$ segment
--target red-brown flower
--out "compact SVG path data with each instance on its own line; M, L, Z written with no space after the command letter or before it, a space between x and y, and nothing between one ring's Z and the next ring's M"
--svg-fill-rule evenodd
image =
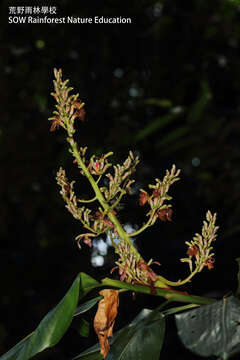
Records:
M75 101L74 103L75 109L76 107L76 111L75 113L79 119L79 120L84 121L86 113L85 109L83 107L83 102L82 104L81 99L79 103L79 101Z
M172 221L172 220L171 216L172 218L173 210L170 208L164 208L166 209L162 209L158 210L158 216L160 220L165 222L165 221L169 220L167 221Z
M144 192L141 192L140 195L139 202L140 206L146 205L144 204L147 203L149 199L149 197L148 193Z
M187 255L191 258L194 256L196 256L198 252L198 248L194 245L192 245L192 246L188 248L187 253Z
M153 194L154 198L159 196L160 192L159 194L159 189L154 189Z
M81 248L80 241L82 241L91 248L92 246L92 240L88 237L91 236L89 237L94 237L95 235L96 234L89 233L81 235L78 239L77 244L80 250Z
M60 116L55 115L53 120L52 121L51 127L50 128L50 132L52 132L56 130L61 125L61 121L59 117Z
M213 265L215 261L213 258L208 258L205 263L205 264L208 268L210 270L214 268L214 265Z

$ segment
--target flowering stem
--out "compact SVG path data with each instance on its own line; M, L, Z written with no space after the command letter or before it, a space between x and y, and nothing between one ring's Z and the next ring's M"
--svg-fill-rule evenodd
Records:
M148 227L152 220L152 215L146 224L142 228L135 232L129 235L123 228L121 224L118 220L115 214L113 214L111 210L115 207L120 200L119 198L125 194L123 193L121 194L116 202L112 208L104 198L98 186L82 159L77 148L77 144L73 141L69 141L72 148L73 155L89 181L96 195L94 199L98 199L98 200L104 209L104 211L108 216L111 221L114 225L117 232L121 239L127 243L131 249L131 251L135 254L138 259L142 259L142 257L137 250L130 239L130 237L135 236L141 232ZM197 267L186 279L175 282L170 281L159 275L157 279L154 283L155 287L160 287L162 288L166 286L179 286L184 284L190 280L198 271ZM72 134L68 130L69 139L72 139Z
M70 143L71 147L72 147L73 155L89 181L96 195L96 197L108 215L109 218L115 226L115 228L120 238L127 242L131 249L137 256L137 257L142 258L132 243L128 235L125 231L115 215L111 212L112 208L112 207L108 205L107 201L104 198L99 188L94 179L90 173L88 169L84 163L80 155L75 142L74 141ZM72 138L72 134L68 131L69 138L73 139Z
M156 296L160 296L165 298L170 301L175 301L179 302L197 304L201 305L210 304L216 301L215 299L205 297L197 296L186 294L180 292L174 291L167 289L154 289L157 290L153 293L152 294L150 286L135 285L117 280L115 280L108 278L104 278L102 281L103 286L111 286L119 288L123 288L128 289L132 291L150 294Z
M61 167L57 175L57 181L61 188L60 193L67 204L67 208L76 219L80 220L83 225L91 233L79 235L76 240L85 242L88 246L93 246L89 237L94 237L109 231L111 240L116 252L119 256L118 267L121 281L143 284L147 284L155 288L169 288L169 286L179 286L189 282L194 275L202 270L205 265L212 270L214 261L211 244L216 238L217 225L215 227L216 214L212 215L210 211L207 212L202 231L202 235L196 234L191 242L185 242L188 246L187 257L179 260L189 264L191 274L183 280L172 282L156 274L150 267L152 260L146 263L135 247L131 238L141 233L148 227L153 225L158 218L163 221L171 221L171 204L163 203L172 199L168 194L169 187L177 180L180 172L173 164L171 171L167 170L163 180L157 179L154 185L148 185L152 195L141 189L139 202L140 206L148 203L152 209L145 215L150 217L140 229L129 234L123 228L116 215L115 209L134 181L129 178L139 161L138 157L134 157L131 151L122 166L118 164L114 167L114 174L109 173L105 174L108 181L108 187L98 187L101 177L111 165L106 158L114 153L110 152L100 157L93 155L90 159L89 164L85 163L85 155L87 147L79 149L73 137L75 131L74 122L76 118L83 121L85 116L84 103L75 95L68 95L72 88L67 87L68 80L62 82L62 71L54 69L55 78L54 83L55 93L51 93L57 102L57 111L53 112L54 116L48 119L53 122L49 131L54 131L60 126L64 128L68 135L67 140L70 146L69 150L77 163L82 175L86 176L96 195L90 200L77 199L73 189L74 181L69 184L65 172ZM83 206L79 209L76 202L89 203L98 200L101 206L94 215L90 215L91 210ZM119 243L114 243L113 234L117 234L122 239ZM195 257L195 270L192 272L192 262ZM97 174L97 178L92 177Z

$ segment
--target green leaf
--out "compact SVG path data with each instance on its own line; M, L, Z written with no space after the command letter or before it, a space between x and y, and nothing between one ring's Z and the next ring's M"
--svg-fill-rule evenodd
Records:
M78 325L77 330L80 336L84 337L88 337L89 335L90 330L90 326L89 322L82 318L81 317L80 322Z
M86 312L92 308L96 303L103 298L103 296L99 296L86 302L78 307L77 308L75 312L74 316L77 316L82 314Z
M201 89L200 94L198 100L194 103L189 112L188 117L189 122L194 123L198 122L201 118L203 115L203 113L206 108L208 104L211 100L212 99L212 95L209 87L207 81L205 81L203 80L201 84Z
M240 295L240 258L237 258L236 260L238 264L239 269L238 272L238 282L237 291L236 293L239 297Z
M178 312L182 312L182 311L197 307L200 305L193 304L189 304L187 305L175 307L173 307L169 309L162 311L162 313L166 318L166 316L174 314Z
M31 357L49 347L51 347L58 343L70 325L77 305L78 300L80 280L80 276L78 276L74 282L70 289L59 304L45 316L29 340L23 348L19 354L17 360L23 360L30 359Z
M163 342L165 330L165 321L163 315L157 310L153 311L144 308L135 319L130 324L119 331L109 342L111 345L110 351L105 360L136 360L134 359L142 360L149 359L154 360L158 360ZM86 350L72 360L97 360L102 359L98 343L92 347Z
M172 113L159 117L155 119L149 124L139 131L133 139L133 141L138 141L143 139L160 129L166 126L179 117L180 114L182 114L182 112L178 113Z
M98 282L89 276L83 273L80 273L75 280L67 293L57 306L48 313L43 319L33 333L32 333L16 345L0 358L0 360L27 360L45 349L53 346L57 344L69 327L73 318L79 298L81 298L91 290L96 287L102 286ZM86 303L85 308L86 310Z
M99 343L98 343L93 346L80 353L80 354L73 358L72 360L102 360L103 358L101 354L100 353L100 347ZM111 345L113 341L116 336L114 338L110 339L109 340L109 344Z
M146 309L143 309L139 315L122 331L113 343L107 356L106 360L136 360L134 359L143 360L149 359L154 360L158 360L159 358L164 338L165 330L165 320L163 316L160 312Z
M5 354L0 358L2 360L13 360L17 359L17 357L22 348L24 347L26 343L29 339L29 337L34 333L31 333L28 335L18 343Z
M79 299L83 298L88 292L97 287L101 286L101 284L97 281L88 275L84 273L80 273L79 275L80 279L80 288Z
M165 136L157 143L156 148L163 148L169 146L171 146L171 144L175 144L175 142L182 142L182 137L187 135L190 131L190 127L186 126L181 126L183 127L176 128L176 130L170 132Z
M172 107L173 105L171 101L172 100L167 99L151 98L144 100L144 102L145 104L150 105L166 108Z
M210 305L203 306L190 311L175 315L176 322L178 330L178 334L185 347L198 355L207 357L216 356L221 359L225 360L237 353L240 353L240 345L239 341L240 337L240 300L232 295L231 297L218 301Z

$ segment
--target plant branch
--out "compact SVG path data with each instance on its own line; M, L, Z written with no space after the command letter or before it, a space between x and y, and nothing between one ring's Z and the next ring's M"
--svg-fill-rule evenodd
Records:
M96 199L97 201L97 196L96 196L93 198L88 200L78 199L77 200L78 202L83 203L90 203L95 201Z
M166 289L154 288L154 293L153 291L150 287L146 286L139 285L135 285L108 278L106 278L102 280L102 284L104 285L111 286L123 289L128 289L133 291L138 292L149 294L156 296L164 297L166 299L170 301L173 301L194 304L203 305L210 304L216 301L216 299L209 298L205 297L191 295L171 290Z

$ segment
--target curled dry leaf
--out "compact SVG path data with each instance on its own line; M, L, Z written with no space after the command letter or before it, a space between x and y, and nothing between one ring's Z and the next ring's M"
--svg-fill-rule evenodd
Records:
M101 353L105 359L110 348L110 346L108 341L108 337L113 337L113 328L117 314L118 310L119 301L118 290L104 289L98 293L104 297L98 304L98 309L94 319L94 328L98 336L101 350Z

